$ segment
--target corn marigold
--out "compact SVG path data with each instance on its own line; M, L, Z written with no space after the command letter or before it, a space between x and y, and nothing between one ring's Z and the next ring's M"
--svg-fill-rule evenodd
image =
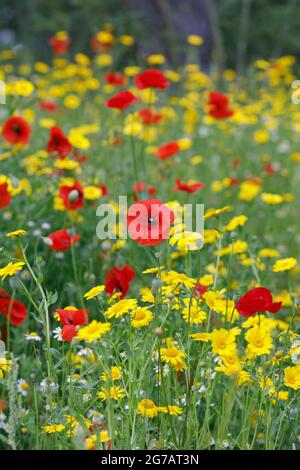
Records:
M109 319L112 318L118 318L135 309L137 305L137 300L135 299L123 299L111 306L104 312L104 316Z
M285 368L284 371L284 384L288 387L293 389L296 390L300 389L300 366L298 363L298 365L290 367Z
M132 317L131 324L134 328L141 328L145 326L148 326L153 319L153 315L151 311L148 309L144 307L138 307L132 312L131 313Z
M273 346L272 339L270 332L268 329L256 326L246 331L245 338L248 344L246 351L247 356L250 358L259 356L267 354L270 354Z
M77 333L77 334L76 338L80 340L80 341L84 340L90 343L95 341L99 339L107 332L111 329L111 325L108 321L104 323L93 320L90 324L80 329Z
M297 262L296 258L292 257L287 257L289 258L284 258L276 261L273 266L273 272L277 272L286 271L290 270L296 266Z
M126 395L125 390L122 388L118 386L111 386L108 391L105 387L101 387L101 390L97 392L97 396L103 401L107 400L109 398L115 400L121 399L125 397Z
M148 399L142 399L138 404L138 410L142 417L153 418L157 416L158 414L158 408L152 400Z
M5 267L1 268L0 269L0 276L2 279L3 280L8 276L12 276L17 272L23 269L23 266L26 264L23 262L18 262L14 263L10 262Z

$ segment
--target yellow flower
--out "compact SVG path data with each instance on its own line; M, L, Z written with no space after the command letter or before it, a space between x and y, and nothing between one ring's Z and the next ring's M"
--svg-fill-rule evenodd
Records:
M80 106L81 102L78 96L74 95L75 94L70 94L65 97L63 102L66 107L73 110L73 109L77 109Z
M234 328L229 330L222 328L218 330L217 329L213 330L211 334L211 339L213 354L229 354L235 352L236 348L236 336L239 335L241 330L238 328Z
M298 366L288 367L284 369L284 384L288 387L292 388L296 390L300 389L300 365L296 365Z
M256 182L250 181L245 181L241 183L239 192L238 196L240 200L249 202L251 201L257 196L261 189L261 185Z
M127 76L131 77L135 76L140 72L140 68L137 66L128 66L124 68L124 72Z
M146 287L141 289L141 298L142 302L150 303L154 303L155 301L155 299L151 290L151 289Z
M109 442L110 440L110 438L107 430L101 430L98 437L96 434L94 434L90 436L85 439L85 449L88 450L94 450L96 445L100 442L101 443Z
M104 333L108 332L111 328L111 324L107 322L106 323L98 322L94 319L90 324L80 329L77 333L77 334L76 338L80 340L80 341L84 340L90 343L95 341L103 336Z
M110 370L108 370L104 371L100 377L100 380L107 381L111 380L113 381L118 380L122 378L122 372L120 367L116 366L112 366Z
M111 65L112 65L113 60L111 55L109 54L100 54L96 56L95 60L96 64L100 66L101 67L107 67Z
M268 142L269 138L269 134L266 130L262 129L256 131L253 136L255 141L258 143L263 144Z
M92 186L86 186L84 189L84 198L90 200L95 200L101 197L103 193L102 189L96 186L90 185Z
M87 300L89 300L97 296L105 290L105 286L104 285L101 285L94 287L84 294L84 298Z
M195 280L189 277L182 273L179 273L175 271L167 271L169 272L162 273L162 281L168 285L169 285L175 288L177 286L181 284L188 288L191 288L195 286L196 282Z
M75 129L72 129L69 134L68 137L68 138L70 142L73 146L82 150L85 150L89 148L90 146L90 141L84 136L82 132Z
M10 367L12 363L12 361L7 359L3 357L0 357L0 380L2 380L3 376L4 376L3 371L6 372L10 370Z
M205 229L204 232L204 243L207 244L214 244L219 237L220 239L220 233L215 229Z
M100 431L100 442L102 443L107 442L111 439L110 438L108 434L108 431L106 430L102 430L104 431Z
M193 324L200 324L206 319L207 315L205 311L200 308L200 305L197 299L198 298L192 298L190 302L190 299L185 299L185 305L186 305L183 309L181 313L186 322Z
M260 250L258 254L260 258L266 258L270 257L270 258L279 256L279 254L278 250L274 249L264 248Z
M164 267L165 266L159 266L161 267L157 267L149 268L147 269L142 272L144 274L153 274L161 271Z
M281 195L269 193L262 193L261 195L261 199L266 203L270 205L277 205L283 202L284 199L283 198Z
M186 354L182 351L173 346L173 347L160 348L161 361L165 362L173 367L175 367L181 364Z
M206 274L199 278L199 284L203 285L204 286L209 286L213 284L214 283L214 279L212 275L210 274Z
M288 257L290 258L284 258L276 261L273 266L273 272L278 272L290 270L296 266L297 262L296 258L292 257Z
M101 387L101 389L98 393L97 391L97 396L103 401L107 400L109 396L110 399L116 400L124 398L126 395L125 390L122 388L118 386L112 386L108 391L105 387Z
M114 37L111 32L103 30L104 31L99 31L96 35L97 40L102 44L110 44L114 42Z
M206 342L210 341L211 337L211 334L206 332L201 332L199 333L191 334L191 336L195 341L199 341Z
M235 351L234 353L222 355L221 358L222 360L215 369L216 371L224 373L227 376L236 376L238 380L238 384L241 385L246 383L250 381L250 376L248 372L244 371L242 368L242 364Z
M122 316L132 310L134 310L137 306L137 300L135 299L123 299L111 306L104 312L104 316L109 319L112 318L118 318Z
M246 222L248 219L248 217L244 215L239 215L241 216L237 216L231 219L229 223L225 226L223 228L224 231L233 231L239 226L243 226Z
M204 218L207 219L213 217L217 217L221 214L225 212L231 211L232 209L232 207L230 206L225 206L225 207L217 209L211 208L206 211L205 214Z
M25 264L24 262L18 262L14 263L10 262L8 265L2 268L0 268L0 278L1 276L3 281L7 276L12 276L18 271L22 270L22 269Z
M197 165L202 163L204 159L203 158L201 155L196 155L192 157L191 160L191 164L193 165Z
M42 428L43 433L51 434L54 433L58 433L62 432L65 428L66 427L62 424L55 424L51 425L47 425L43 427Z
M134 38L132 36L128 35L122 35L120 38L120 42L121 44L126 46L130 46L134 44Z
M166 60L164 56L161 54L153 54L147 57L147 62L151 65L159 65L164 64Z
M158 409L154 402L152 400L148 399L142 399L138 404L138 410L142 417L153 418L157 416L158 414Z
M158 411L163 413L166 414L168 413L169 414L174 416L181 415L183 411L182 408L179 407L175 405L170 405L166 406L158 407Z
M187 41L190 45L197 46L201 46L203 43L203 38L201 36L193 34L192 34L187 37Z
M270 354L273 345L270 330L261 326L254 326L253 328L249 329L245 335L245 338L248 344L247 348L246 353L249 358L260 356L266 354Z
M10 239L15 238L23 236L27 234L27 231L25 230L20 229L15 231L14 231L7 234L6 233L6 237L10 238L12 238Z
M78 162L74 160L65 159L63 160L57 160L54 162L54 166L59 169L64 170L73 170L79 167L80 166L79 162Z
M153 316L152 312L148 309L144 307L138 307L132 312L131 313L132 317L131 324L134 328L140 328L146 326L148 326L151 321L153 320Z
M123 131L125 135L132 136L138 136L141 132L143 128L142 124L140 122L136 122L132 121L133 122L128 122L124 127Z

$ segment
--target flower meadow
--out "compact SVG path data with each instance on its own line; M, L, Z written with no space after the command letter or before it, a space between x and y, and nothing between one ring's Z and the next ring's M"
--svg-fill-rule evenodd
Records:
M185 65L174 71L159 52L135 63L128 52L136 40L130 35L117 36L107 27L91 38L91 54L70 53L72 38L61 30L48 40L54 54L51 64L38 61L30 65L23 63L21 53L4 49L0 54L0 78L6 85L6 104L0 104L0 449L172 449L208 449L249 450L298 449L300 445L299 395L300 383L300 270L299 266L300 108L291 101L291 84L297 77L295 57L287 55L271 61L261 59L252 64L246 77L237 77L233 70L225 70L222 76L201 70L196 58L203 39L194 35L187 37ZM116 238L99 239L96 233L98 205L108 203L118 211L118 196L127 196L129 206L141 205L147 210L142 234L124 239L118 236L122 227L116 222ZM174 222L185 204L204 204L204 236ZM131 214L125 219L131 236L130 223L137 218ZM162 216L150 212L155 203L162 211ZM150 235L155 225L157 237Z

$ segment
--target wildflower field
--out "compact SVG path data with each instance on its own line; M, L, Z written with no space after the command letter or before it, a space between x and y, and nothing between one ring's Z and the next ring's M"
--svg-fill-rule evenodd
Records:
M61 30L48 41L53 50L53 62L22 63L22 55L4 49L0 54L0 79L5 85L6 100L0 106L0 449L229 449L298 449L300 445L300 337L299 200L300 192L300 107L292 101L292 82L298 77L294 56L287 55L272 61L261 59L252 64L245 77L237 77L233 70L226 70L220 80L215 71L204 73L196 63L196 54L203 40L197 35L187 37L186 64L173 71L161 54L154 54L137 63L124 60L135 39L127 34L119 37L106 28L93 37L91 55L67 52L72 38ZM123 224L116 219L116 238L102 237L96 231L100 218L96 208L105 203L119 211L119 196L127 196L128 214ZM193 231L176 221L185 204L204 204L204 233ZM147 210L143 233L125 238L118 235L137 219L129 210L137 204ZM152 205L157 205L162 212L153 216ZM151 237L153 225L158 236Z

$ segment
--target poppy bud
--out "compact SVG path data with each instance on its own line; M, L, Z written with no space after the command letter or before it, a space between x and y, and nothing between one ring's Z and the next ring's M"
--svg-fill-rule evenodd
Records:
M158 327L154 329L154 334L155 334L159 336L163 336L163 333L164 331L162 327Z
M162 281L159 279L153 279L152 282L152 286L151 291L154 293L156 293L162 285Z
M105 251L109 250L111 247L111 243L108 241L104 241L101 245L102 249Z
M237 233L234 231L233 230L230 234L230 236L233 241L237 239Z
M124 265L124 260L122 256L118 256L116 260L116 266L118 269L122 269Z
M43 237L43 241L46 245L51 246L53 245L53 241L48 237Z

